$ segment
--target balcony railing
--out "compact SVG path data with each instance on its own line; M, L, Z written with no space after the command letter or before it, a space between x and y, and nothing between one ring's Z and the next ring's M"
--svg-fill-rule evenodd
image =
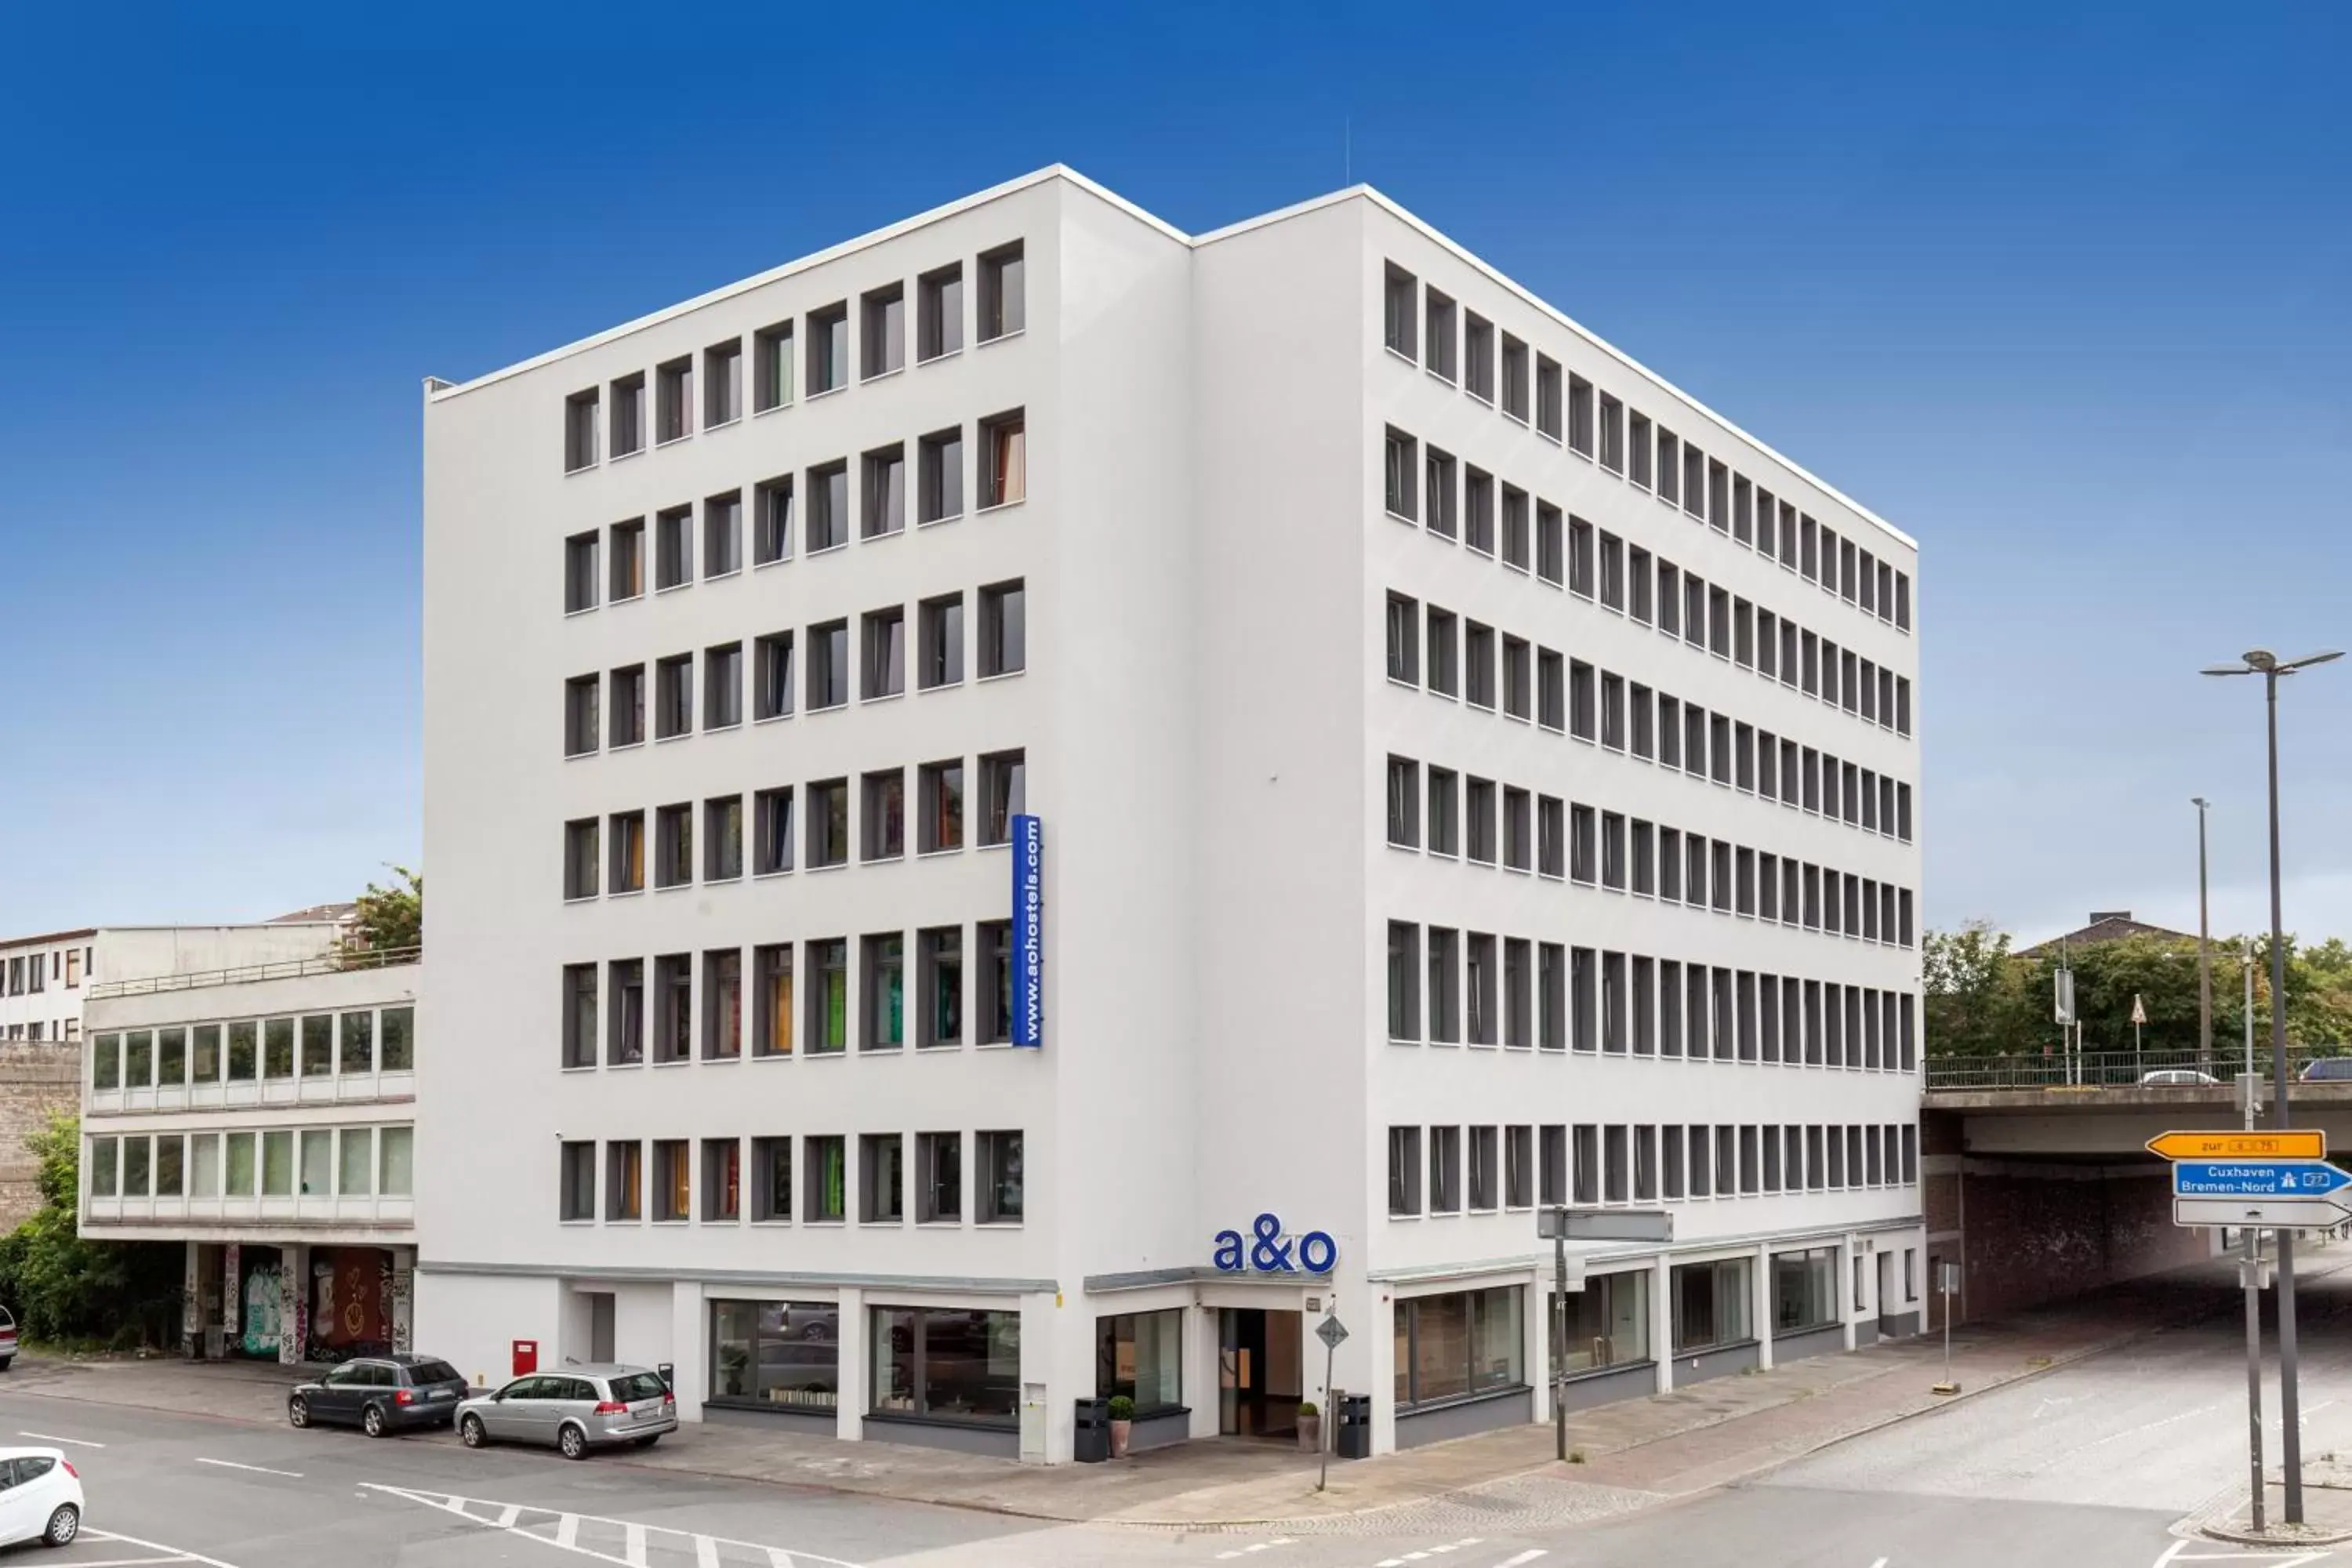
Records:
M2150 1072L2204 1071L2224 1085L2231 1084L2245 1065L2242 1043L2217 1040L2210 1059L2200 1061L2198 1050L2095 1051L2069 1057L2058 1053L1991 1057L1928 1057L1925 1064L1927 1090L1996 1090L2136 1086ZM2289 1073L2298 1079L2308 1062L2342 1055L2331 1047L2289 1046ZM2270 1043L2257 1042L2253 1068L2267 1080L2274 1069ZM2343 1068L2347 1081L2352 1081L2352 1060Z
M86 994L89 1000L166 993L215 986L381 969L418 963L422 954L421 946L397 949L342 951L295 960L285 960L216 970L192 972L93 984Z

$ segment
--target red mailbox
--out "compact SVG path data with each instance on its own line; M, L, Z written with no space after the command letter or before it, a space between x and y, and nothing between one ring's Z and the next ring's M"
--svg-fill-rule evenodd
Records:
M538 1363L538 1342L534 1340L516 1340L511 1342L511 1375L520 1376L536 1372Z

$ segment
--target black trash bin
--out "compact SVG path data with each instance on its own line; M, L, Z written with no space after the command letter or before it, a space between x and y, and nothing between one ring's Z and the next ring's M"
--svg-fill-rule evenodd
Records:
M1334 1451L1339 1458L1352 1459L1370 1458L1371 1451L1371 1418L1370 1395L1342 1395L1339 1401L1338 1418Z
M1079 1462L1106 1462L1109 1457L1108 1400L1101 1398L1079 1398L1075 1401L1076 1412L1073 1458Z

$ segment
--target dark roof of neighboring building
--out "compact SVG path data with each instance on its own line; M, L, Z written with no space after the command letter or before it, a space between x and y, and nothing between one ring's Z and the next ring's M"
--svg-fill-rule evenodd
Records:
M340 922L349 919L355 911L356 904L346 901L313 906L276 917L265 922L268 924Z
M0 938L0 948L13 948L94 937L98 928L81 928L19 937Z
M2190 941L2193 935L2136 921L2128 910L2091 912L2086 926L2018 951L2020 956L2035 956L2059 947L2062 942L2067 946L2086 945L2147 935Z

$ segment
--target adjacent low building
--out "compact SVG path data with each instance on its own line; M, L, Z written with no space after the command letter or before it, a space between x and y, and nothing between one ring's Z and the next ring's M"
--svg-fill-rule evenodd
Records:
M88 990L82 1086L81 1234L92 1238L180 1242L187 1252L183 1332L190 1353L297 1362L408 1347L415 1235L413 1185L418 954L339 952L339 921L329 919L208 931L205 942L180 946L189 964L142 971L132 956Z

